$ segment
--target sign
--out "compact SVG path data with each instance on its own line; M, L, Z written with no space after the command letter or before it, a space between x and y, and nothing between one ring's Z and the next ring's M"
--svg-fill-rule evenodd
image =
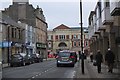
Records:
M0 42L0 48L2 48L2 42Z
M36 47L39 48L46 48L46 44L42 43L36 43Z
M2 43L2 47L11 47L11 43L13 42L10 42L6 41Z

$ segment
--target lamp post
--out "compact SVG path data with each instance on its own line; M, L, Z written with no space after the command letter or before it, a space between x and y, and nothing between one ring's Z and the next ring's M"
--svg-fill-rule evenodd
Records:
M82 24L83 26L82 19L82 0L80 0L80 19L81 23L80 21L81 29L81 66L82 74L84 74L84 59L83 46L83 29Z
M10 57L9 48L10 44L9 46L10 43L9 38L9 29L10 25L7 26L8 30L7 32L8 32L7 36L8 40L7 39L8 43L8 65L10 65Z

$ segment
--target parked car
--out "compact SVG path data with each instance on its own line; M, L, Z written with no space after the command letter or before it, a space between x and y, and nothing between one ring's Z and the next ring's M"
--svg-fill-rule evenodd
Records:
M24 67L25 63L25 62L23 58L20 54L13 54L12 56L11 54L10 66L12 67L16 65L17 66L22 66L23 65Z
M40 55L36 53L31 55L34 62L40 62L41 60L40 59Z
M42 55L41 55L37 53L36 54L39 59L41 63L42 61L43 63L43 59Z
M61 66L62 65L69 65L73 67L74 67L74 66L76 62L77 57L76 59L77 55L76 54L74 51L66 50L62 50L64 51L60 51L57 56L57 67Z
M33 59L32 59L31 55L24 53L20 53L20 54L23 58L25 63L26 64L24 65L33 63Z

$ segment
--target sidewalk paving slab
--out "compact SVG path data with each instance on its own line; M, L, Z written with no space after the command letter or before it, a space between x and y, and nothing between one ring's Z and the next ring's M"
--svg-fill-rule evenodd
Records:
M113 69L113 73L108 73L107 66L104 64L102 64L102 66L101 73L99 73L97 72L97 68L95 65L94 67L92 61L91 63L89 59L85 60L84 61L84 70L85 74L82 74L81 67L81 59L78 63L78 67L79 67L76 73L77 73L76 77L79 78L97 78L101 79L99 78L103 79L101 78L108 79L117 79L115 78L120 79L119 76L120 76L120 72L119 68L115 68Z

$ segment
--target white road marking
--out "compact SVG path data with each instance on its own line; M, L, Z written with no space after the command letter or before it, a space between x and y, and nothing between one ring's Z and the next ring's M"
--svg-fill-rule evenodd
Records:
M36 78L34 76L31 78Z
M36 77L38 76L37 74Z

